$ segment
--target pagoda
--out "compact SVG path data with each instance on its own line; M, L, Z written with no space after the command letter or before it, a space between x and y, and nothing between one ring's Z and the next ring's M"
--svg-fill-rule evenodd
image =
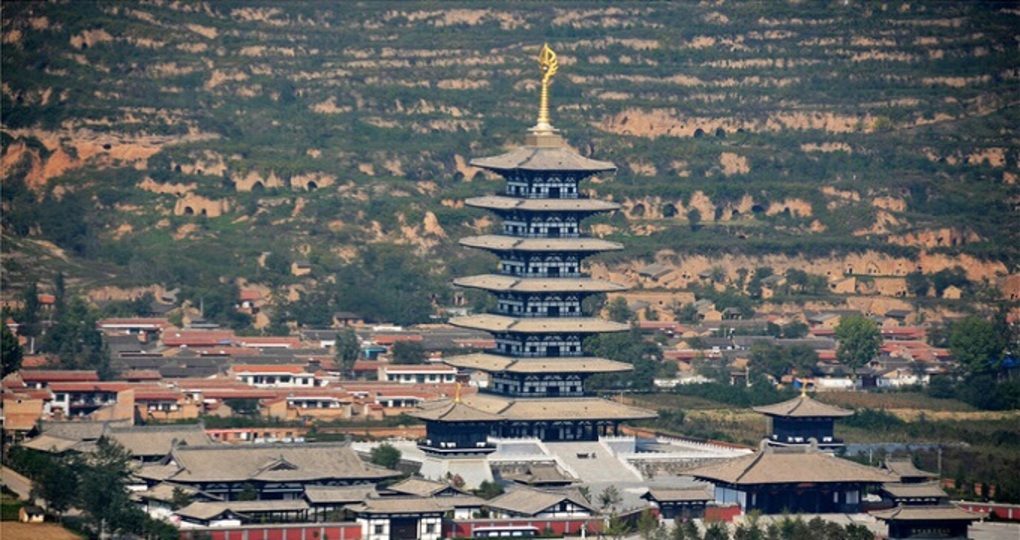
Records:
M800 396L781 403L765 406L753 407L754 411L767 416L770 420L770 431L767 441L770 446L808 446L813 439L818 447L824 450L832 451L843 446L843 441L834 437L834 423L836 419L851 416L853 411L826 404L813 399L804 391Z
M502 221L500 233L462 238L462 246L488 251L499 257L499 268L493 273L455 279L456 286L490 292L497 297L495 312L452 318L451 325L490 332L494 336L495 348L483 352L444 359L449 365L488 373L490 383L478 393L414 414L426 421L428 444L418 445L428 455L451 454L451 440L437 440L467 431L473 433L468 443L480 453L492 451L477 436L488 427L490 437L535 438L545 441L597 441L600 436L618 434L622 422L655 417L653 413L593 396L585 391L584 381L593 374L631 371L631 364L585 355L581 345L586 337L603 333L629 331L629 325L604 320L582 310L585 297L624 290L623 286L582 273L582 260L598 253L623 249L622 244L582 235L582 219L620 208L617 204L586 197L578 187L581 180L617 170L612 163L585 158L572 151L549 122L548 105L549 85L558 68L555 53L545 45L538 60L543 74L539 120L526 136L524 146L498 156L473 159L471 165L494 172L507 180L504 193L468 199L465 204L494 212Z

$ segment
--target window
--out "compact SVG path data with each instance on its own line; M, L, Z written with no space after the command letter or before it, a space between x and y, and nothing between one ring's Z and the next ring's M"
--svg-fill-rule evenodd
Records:
M428 534L434 534L435 532L435 524L425 524L425 533Z
M384 530L384 525L380 524L376 524L373 529L373 533L377 535L379 535L383 534Z

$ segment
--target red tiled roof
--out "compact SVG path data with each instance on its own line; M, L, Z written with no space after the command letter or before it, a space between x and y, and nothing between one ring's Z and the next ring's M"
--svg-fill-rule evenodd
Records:
M245 389L250 387L246 384L231 378L214 378L210 379L196 378L183 378L179 379L171 379L170 381L181 389L190 390L216 389L235 388Z
M93 370L22 370L21 373L22 380L26 382L42 382L51 383L81 381L100 381L97 372Z
M689 360L697 358L701 351L687 350L673 350L671 351L664 351L663 355L664 359L671 360Z
M101 328L114 326L137 327L153 327L163 329L172 327L169 320L165 318L108 318L97 321L97 326Z
M181 392L168 389L135 389L135 401L180 401L184 397Z
M442 372L440 373L456 372L456 368L445 365L423 365L417 364L413 365L401 364L384 364L386 373L396 373L407 372L411 373L416 372Z
M119 382L61 382L59 383L53 383L49 385L50 390L54 392L118 392L132 388L131 383Z
M36 368L48 365L49 359L44 355L31 355L29 356L24 356L22 362L22 368L25 369Z
M257 290L251 289L242 289L239 294L239 299L242 301L259 301L262 297L261 293Z
M419 342L423 341L423 337L418 334L377 334L373 336L373 341L381 345L391 345L397 342Z
M56 299L55 295L42 293L37 295L37 298L40 304L47 305L51 305L55 304Z
M257 389L248 387L242 388L211 388L202 390L202 397L208 399L217 399L221 400L230 399L271 399L277 396L277 392L270 389Z
M494 339L457 339L452 342L457 346L463 348L475 348L482 349L493 348L497 345Z
M300 348L302 344L300 337L285 336L275 337L254 337L244 336L235 338L235 342L244 347L284 346L287 348Z
M377 371L378 367L382 365L389 365L385 362L373 361L355 361L353 368L353 372L373 372Z
M681 332L685 330L679 323L670 321L639 321L638 326L641 330L642 329L671 330L675 332Z

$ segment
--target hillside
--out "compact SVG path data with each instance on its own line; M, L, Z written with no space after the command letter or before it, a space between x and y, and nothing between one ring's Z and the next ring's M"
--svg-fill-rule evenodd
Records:
M3 237L5 294L61 270L83 291L108 286L136 291L181 288L184 299L228 298L238 285L259 284L275 292L274 322L323 323L337 308L405 322L425 319L435 303L451 301L450 277L490 269L494 260L456 246L456 238L492 225L486 213L461 207L462 198L498 189L499 183L466 163L520 143L537 112L537 49L546 41L559 53L561 69L552 88L553 122L580 153L617 163L619 173L586 185L593 194L623 202L624 212L591 220L594 232L622 240L629 249L597 261L593 271L652 288L686 289L698 285L698 274L722 269L718 281L746 289L757 267L804 270L829 282L861 275L849 295L935 297L953 283L965 288L964 299L1015 299L1019 242L1018 43L1020 10L1008 2L657 3L631 4L523 2L486 10L471 2L370 2L342 7L324 3L157 3L19 3L4 5L2 29ZM635 271L655 261L674 270L666 283L645 281ZM824 286L786 292L797 299L842 302ZM293 277L289 265L308 260L311 274Z

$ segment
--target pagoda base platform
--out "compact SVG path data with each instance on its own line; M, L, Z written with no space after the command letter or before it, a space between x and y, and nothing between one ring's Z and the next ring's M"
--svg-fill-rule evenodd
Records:
M493 477L487 456L453 457L439 457L426 454L423 459L420 471L421 476L427 479L437 481L447 481L448 477L458 476L464 480L464 489L477 489L484 481L493 482Z

